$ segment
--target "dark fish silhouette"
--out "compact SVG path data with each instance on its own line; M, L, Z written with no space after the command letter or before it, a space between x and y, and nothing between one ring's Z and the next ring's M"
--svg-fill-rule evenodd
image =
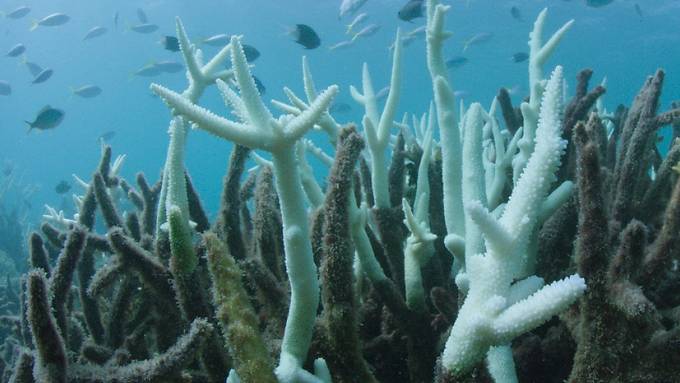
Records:
M163 36L160 42L166 50L174 52L176 52L180 51L180 47L179 42L177 38L173 36Z
M71 90L73 94L83 98L93 98L101 94L103 90L99 86L93 85L85 85L78 88L72 89Z
M61 110L52 107L48 105L39 111L34 121L33 122L25 121L29 126L28 133L33 129L44 130L52 129L58 126L63 120L65 113Z
M260 95L264 95L266 91L266 88L260 80L259 78L254 75L252 76L255 83L257 89L260 94Z
M409 0L398 12L398 18L404 21L410 22L417 18L423 17L424 4L424 0Z
M6 56L11 57L16 57L22 54L26 51L26 47L22 44L18 43L9 50L6 54Z
M510 13L513 19L517 20L518 21L523 21L521 14L521 12L517 6L512 6L510 9Z
M295 42L301 45L306 49L314 49L320 46L321 41L317 33L310 26L303 24L296 24L295 28L291 30L289 34L291 35Z
M0 95L6 96L11 95L12 91L11 86L7 81L1 80L0 81Z
M27 15L31 10L32 9L27 6L21 6L5 14L6 17L12 19L19 19Z
M103 35L108 31L107 28L100 26L95 26L87 32L83 39L83 40L87 40L95 38Z
M242 46L246 59L249 63L254 61L260 56L260 52L256 48L252 46L247 44L243 44Z
M148 19L146 14L141 8L137 8L137 16L140 23L144 24L148 23Z
M512 55L512 61L515 63L520 63L525 61L529 58L529 54L525 52L517 52Z
M447 60L446 60L445 64L448 69L453 69L462 67L465 64L469 61L466 57L462 56L455 56L451 58Z
M42 83L46 81L52 76L53 72L53 70L49 68L42 70L38 75L37 74L32 82L32 84L37 84Z
M635 2L634 7L636 13L640 18L641 20L643 17L643 13L639 4Z
M30 29L31 31L35 30L39 26L59 26L64 24L70 20L69 16L63 13L55 13L50 15L49 15L38 21L35 21Z
M114 24L114 28L118 29L119 14L118 10L117 12L115 12L113 19Z
M61 195L67 193L70 189L71 191L71 186L67 181L63 180L61 180L55 187L55 191L56 193Z
M145 23L143 24L139 24L131 26L130 29L135 32L143 34L148 34L154 32L159 29L158 25Z
M585 3L587 6L595 8L603 7L612 3L615 0L586 0Z

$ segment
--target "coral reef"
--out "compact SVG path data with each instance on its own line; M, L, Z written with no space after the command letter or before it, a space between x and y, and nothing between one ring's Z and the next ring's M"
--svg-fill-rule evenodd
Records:
M592 70L581 70L574 99L565 103L561 65L545 79L543 66L573 23L567 22L543 43L546 10L539 15L530 36L529 75L531 94L517 109L504 89L487 110L476 102L458 111L441 48L451 34L443 29L448 6L427 0L426 45L434 99L423 117L394 121L400 94L402 47L396 34L389 95L380 110L367 64L363 68L361 89L351 88L352 97L366 109L361 127L338 124L327 110L339 90L336 84L318 92L307 60L303 58L304 99L286 87L287 102L272 103L284 113L276 118L260 97L238 36L206 64L177 19L178 40L187 68L189 86L181 94L154 83L150 88L170 107L169 145L161 179L152 185L139 173L134 186L119 175L122 157L112 162L112 148L104 146L100 162L77 202L78 212L71 220L56 211L28 240L30 270L16 287L9 279L0 296L5 342L0 360L2 381L21 382L442 382L671 382L680 380L678 270L680 230L680 140L662 156L656 146L659 127L680 124L680 108L657 114L664 71L649 78L631 106L610 114L602 107L603 84L587 91ZM184 164L190 124L233 143L217 218L211 223ZM216 115L198 104L204 89L215 84L237 121ZM311 129L323 130L335 151L329 155L302 137ZM324 188L315 177L306 156L313 155L329 168ZM219 69L228 57L232 69ZM502 111L504 130L495 114ZM246 175L249 160L257 165Z

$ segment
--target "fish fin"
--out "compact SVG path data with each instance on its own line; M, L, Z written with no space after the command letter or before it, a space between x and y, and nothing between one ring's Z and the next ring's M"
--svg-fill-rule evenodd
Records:
M26 133L27 134L29 134L33 128L33 127L32 123L26 120L23 121L28 125L28 129Z
M30 28L29 31L33 31L38 28L39 24L39 21L37 20L33 20Z

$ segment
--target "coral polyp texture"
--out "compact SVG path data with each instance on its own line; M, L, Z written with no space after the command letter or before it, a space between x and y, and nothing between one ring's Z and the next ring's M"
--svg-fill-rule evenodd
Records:
M30 269L17 284L8 279L0 298L3 347L0 362L2 382L225 382L232 383L429 382L648 382L680 382L680 274L677 267L680 235L680 109L657 112L664 75L662 69L647 79L631 107L620 106L613 114L603 108L604 85L588 90L592 70L580 71L574 97L567 102L563 66L544 67L574 22L568 21L544 42L547 11L540 12L529 36L529 98L515 108L508 91L502 88L487 110L479 103L459 107L441 49L451 34L443 25L449 7L430 0L426 3L426 59L434 97L423 116L394 121L401 93L402 36L396 32L388 97L381 109L367 64L362 67L362 87L351 87L351 96L366 111L360 124L339 125L329 110L340 89L334 84L318 92L309 60L302 58L303 98L286 88L287 101L273 101L280 115L263 102L242 45L247 37L235 36L206 64L177 18L178 43L186 64L188 87L179 92L155 83L150 88L169 107L169 145L160 180L152 184L139 172L133 185L119 175L124 156L112 161L112 147L103 146L101 159L89 182L81 181L85 193L75 198L78 212L71 219L53 209L28 242ZM204 132L233 143L219 211L212 223L185 166L187 136ZM219 90L233 117L224 117L200 105L201 94L213 85ZM665 155L656 145L659 127L675 125L673 142ZM329 154L304 136L315 128L334 150ZM308 157L328 168L326 180L319 179Z

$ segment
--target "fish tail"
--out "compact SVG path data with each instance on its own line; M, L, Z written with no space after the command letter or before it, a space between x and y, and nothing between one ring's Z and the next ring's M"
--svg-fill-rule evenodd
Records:
M468 48L470 44L469 42L465 42L465 44L464 44L462 52L465 53Z
M29 134L33 128L33 124L29 121L25 120L23 121L28 125L28 129L26 133L27 134Z
M33 31L38 28L39 24L39 21L35 20L34 21L33 19L32 24L29 30L29 31Z
M346 34L349 35L353 34L353 26L352 24L348 24L346 28Z

